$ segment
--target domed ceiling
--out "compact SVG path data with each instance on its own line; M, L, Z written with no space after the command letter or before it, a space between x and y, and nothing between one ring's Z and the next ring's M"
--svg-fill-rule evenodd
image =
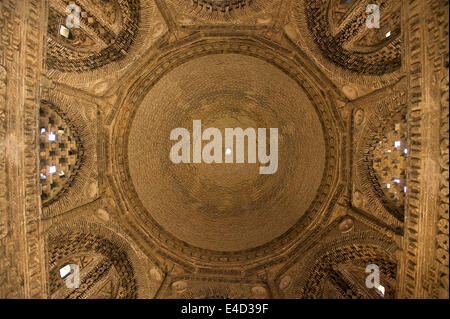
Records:
M207 44L202 41L195 41L167 54L165 58L137 73L115 114L112 135L114 148L110 158L113 191L128 212L120 217L131 231L138 232L144 241L186 262L198 263L208 255L208 261L223 265L223 257L240 264L249 258L281 258L276 248L299 245L315 229L322 228L334 202L329 202L335 193L338 179L336 158L339 150L339 122L333 117L328 101L320 94L319 78L314 78L310 69L288 60L268 46L243 38L231 42L213 39ZM193 144L193 121L201 121L201 131L217 127L222 137L220 148L222 163L189 162L175 163L170 159L171 149L178 141L170 139L172 130L182 128L187 130ZM274 174L260 174L260 167L270 165L249 161L248 138L244 144L244 163L237 163L233 148L238 146L236 142L230 148L225 145L226 128L255 129L255 139L259 139L258 129L266 129L266 155L274 152L268 133L271 128L278 128L277 163ZM193 159L193 147L189 146L189 159ZM170 63L181 58L185 61L181 63ZM205 139L202 146L211 142Z
M315 197L323 176L325 165L325 146L323 130L319 116L304 90L293 80L276 67L254 57L232 54L205 56L188 62L169 72L148 92L134 115L128 139L128 161L132 184L146 211L155 221L174 236L192 245L210 250L232 251L253 248L263 244L283 234L303 216ZM234 163L186 163L175 164L169 159L170 149L176 142L169 139L171 130L180 127L192 132L193 120L201 120L202 130L210 127L219 128L225 138L225 128L268 128L279 128L278 147L278 170L272 175L261 175L259 171L260 163Z
M101 0L5 0L0 2L0 139L0 205L0 278L7 278L6 288L0 285L0 296L70 298L386 298L398 296L425 297L417 292L427 285L426 296L448 295L448 267L448 169L448 4L435 0ZM201 123L200 134L211 128L223 139L213 151L223 163L195 162L194 123ZM237 162L238 144L226 145L227 128L255 131L255 149L246 137L243 144L244 163ZM365 283L366 265L378 264L383 285L369 291ZM63 283L69 270L79 269L80 290L72 290ZM381 10L380 28L367 27L368 5ZM179 143L187 148L189 161L176 163L171 159L173 147ZM174 129L186 129L189 143L172 137ZM206 136L199 150L207 155L212 136ZM277 129L277 140L269 138L270 129ZM275 167L269 174L262 174L263 167ZM270 163L262 163L262 155L270 155Z

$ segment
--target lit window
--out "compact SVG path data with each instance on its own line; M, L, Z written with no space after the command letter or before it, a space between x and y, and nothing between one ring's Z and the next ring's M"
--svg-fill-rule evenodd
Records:
M394 148L399 148L401 145L401 141L395 141L394 145L396 147Z
M407 186L404 187L404 191L406 194L407 190Z
M408 154L408 149L404 149L404 154Z
M60 272L60 277L64 279L65 277L71 273L71 268L69 264L61 268L59 272Z
M51 166L49 168L49 173L51 174L55 174L57 171L57 169L55 165Z
M391 31L388 31L385 36L386 36L386 38L390 37L391 35Z
M389 153L391 153L391 150L386 151Z
M63 171L62 170L59 174L60 177L64 177L65 176L65 172Z
M387 184L386 187L388 189L390 189L391 185L389 184Z
M60 32L59 30L60 35L66 38L67 40L70 36L70 29L69 29L63 25L60 26Z
M40 130L40 133L43 134L47 131L46 130L43 126Z
M400 182L400 179L394 179L394 181L396 184L400 184L401 180Z
M375 288L375 290L380 296L384 298L385 294L385 287L381 285L379 285L379 286Z
M43 181L44 180L46 179L46 175L42 173L40 173L40 177Z
M56 135L52 132L50 132L48 136L48 140L52 142L56 141Z

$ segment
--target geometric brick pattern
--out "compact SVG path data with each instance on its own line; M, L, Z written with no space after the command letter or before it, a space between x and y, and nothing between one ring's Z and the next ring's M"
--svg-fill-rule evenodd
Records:
M192 2L194 6L194 7L199 6L211 11L219 11L224 13L227 12L237 9L244 8L252 4L253 0L193 0Z
M329 252L324 255L317 258L308 278L304 292L303 298L322 298L322 281L329 278L333 281L337 283L341 282L341 286L345 286L349 289L345 289L345 297L356 298L362 298L365 296L356 289L352 289L350 285L344 285L342 281L342 276L337 274L336 270L340 264L346 264L350 262L355 265L360 265L364 267L370 264L374 264L378 266L380 270L380 274L381 278L386 277L389 282L395 282L396 272L396 263L390 259L386 253L378 247L373 245L364 245L356 244L351 246L341 247ZM393 286L387 288L389 294L385 297L393 296ZM386 280L382 281L386 286ZM364 281L358 284L364 285Z
M76 4L80 11L80 27L71 29L69 38L64 37L59 34L61 26L65 26L68 15L65 11L66 6L62 6L58 0L51 0L50 5L48 24L47 50L48 54L47 61L48 67L65 72L80 72L94 70L114 61L119 60L126 56L135 39L138 29L140 1L136 0L120 0L102 1L101 6L95 0L87 6L85 1L64 1L68 4Z
M42 103L40 110L39 128L40 162L40 173L41 197L43 205L47 205L56 200L63 190L71 186L77 171L81 165L81 160L83 153L79 139L61 116L47 103Z
M94 235L77 232L76 233L66 234L52 239L48 248L48 259L50 271L49 291L51 295L64 296L64 298L76 299L85 298L86 296L93 297L92 292L99 285L106 281L105 278L108 277L117 283L117 287L112 287L113 294L109 297L121 299L121 298L132 299L137 297L137 285L133 268L126 252L121 248L107 239L98 237ZM65 290L65 281L59 277L59 269L69 263L76 263L80 268L80 288L76 289L69 289ZM86 259L91 259L91 262L86 262Z
M381 187L387 199L400 210L403 210L406 188L406 158L408 150L406 145L407 141L406 136L406 121L399 121L399 123L395 125L395 129L385 131L381 140L376 143L373 153L373 169Z
M369 264L379 265L381 272L381 284L386 290L385 298L448 298L449 275L448 170L448 2L439 0L275 0L48 0L0 0L0 297L99 298L176 297L199 298L246 298L252 294L309 298L378 298L380 290L366 289L364 268ZM265 245L246 250L228 251L204 249L184 242L142 214L134 196L127 169L128 121L143 96L163 82L163 78L190 61L215 54L246 55L263 60L277 67L303 87L319 112L326 140L326 173L310 212L288 231ZM63 11L67 4L76 4L81 10L81 28L71 29L68 38L59 34L68 14ZM59 270L70 262L81 266L81 285L80 289L67 289ZM382 26L378 29L366 28L367 4L379 5ZM344 231L331 227L346 214L351 214L352 228ZM199 194L214 193L202 183ZM234 81L238 90L246 90L240 81ZM389 237L388 248L378 234ZM220 89L227 89L226 81L218 81ZM87 220L89 230L86 234L81 227ZM239 57L227 66L243 63ZM90 232L105 227L106 233ZM165 212L171 203L160 204ZM68 220L63 233L59 226ZM153 174L149 187L155 187ZM192 190L192 179L186 181Z
M381 0L368 2L364 1L342 2L336 5L337 0L307 0L304 5L308 27L317 46L328 60L345 69L362 74L381 75L396 71L401 65L400 17L399 15L400 1L391 1ZM380 28L367 28L365 8L369 3L378 4L383 17Z

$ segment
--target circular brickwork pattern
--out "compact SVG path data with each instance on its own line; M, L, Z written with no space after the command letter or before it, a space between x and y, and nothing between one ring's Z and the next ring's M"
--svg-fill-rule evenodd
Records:
M321 120L304 90L293 80L281 70L257 58L234 54L215 54L192 60L170 71L149 91L138 108L132 121L128 139L128 160L129 172L134 189L147 214L164 229L180 240L194 246L215 251L236 251L258 247L278 237L287 231L305 214L315 197L322 180L326 164L326 149ZM174 164L169 157L171 147L177 142L169 140L171 131L176 128L188 129L192 140L193 120L201 120L202 130L213 127L219 129L225 139L224 128L253 128L257 133L259 128L278 128L278 170L273 174L260 175L259 168L264 164L248 162L245 150L245 163L191 163L186 163ZM225 158L225 148L223 140L222 149Z

